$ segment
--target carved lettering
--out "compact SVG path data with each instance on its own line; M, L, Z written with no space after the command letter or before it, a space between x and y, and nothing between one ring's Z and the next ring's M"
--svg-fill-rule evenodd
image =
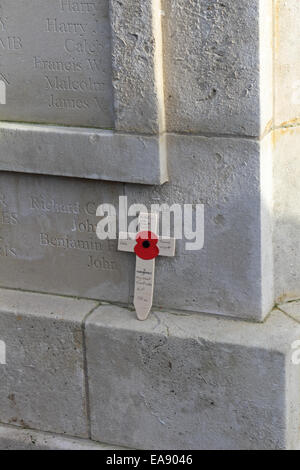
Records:
M71 23L59 22L56 18L52 19L48 18L46 20L46 32L63 33L71 33L75 34L80 33L86 33L88 25L89 24L77 23Z
M47 196L42 195L36 196L31 197L30 202L30 208L34 210L39 210L39 211L56 213L69 214L79 214L80 210L80 206L78 202L74 203L69 203L59 202L52 198L48 198Z
M98 6L96 2L72 1L74 0L60 0L61 11L68 11L74 13L88 13L95 12L98 10Z
M112 100L113 98L110 44L109 9L109 2L101 0L88 1L62 0L38 0L35 4L34 11L26 7L25 2L20 2L17 15L13 2L5 2L1 9L0 22L0 49L3 53L1 57L1 77L5 84L5 99L1 99L0 120L16 121L16 115L19 121L23 121L88 127L111 128L114 124ZM34 12L34 22L30 17ZM13 90L8 88L15 88L16 95ZM11 100L11 96L17 97Z
M92 268L100 270L116 270L116 264L114 261L110 261L108 260L104 257L98 258L94 258L93 256L89 256L88 265L89 268Z

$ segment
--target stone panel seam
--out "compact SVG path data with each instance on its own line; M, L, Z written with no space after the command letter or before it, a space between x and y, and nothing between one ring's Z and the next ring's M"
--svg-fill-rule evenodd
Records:
M68 299L78 300L97 303L96 307L93 307L93 310L105 302L110 304L110 302L99 299L85 297L73 295L70 294L70 295L52 292L47 292L43 291L33 290L18 288L3 286L0 285L0 290L14 291L26 294L26 293L33 294L37 294L46 296L50 296L63 298ZM93 312L87 312L87 317L88 315ZM1 298L0 300L0 309L1 307ZM111 304L115 304L112 301Z
M267 131L260 135L237 134L225 133L204 132L198 131L199 132L185 131L173 131L153 133L140 133L125 131L117 131L111 130L112 134L112 137L116 136L127 136L151 138L158 138L167 137L170 135L196 137L212 138L233 139L240 139L249 140L260 141L266 136L273 131L282 128L299 127L300 123L285 124L284 123L278 126L272 125ZM80 127L78 130L90 131L91 133L104 132L108 129L100 128L84 128ZM61 126L61 129L67 131L71 128L66 126ZM29 125L36 126L42 126L37 123L29 123ZM2 121L2 124L11 124L10 122ZM48 126L51 131L54 126ZM72 127L72 130L77 130L76 128ZM17 123L18 125L24 123ZM43 127L47 127L45 124ZM3 171L9 171L8 169ZM0 129L1 131L1 124Z
M4 427L8 427L17 431L26 431L31 432L29 431L35 432L39 432L51 435L60 436L69 438L74 439L78 439L87 440L90 438L71 434L60 434L50 430L45 430L41 427L30 427L32 428L27 427L14 425L10 423L8 423L4 421L0 421L0 425ZM98 442L100 441L96 441L94 442Z
M206 316L225 319L235 321L239 321L247 323L252 323L261 324L265 323L268 318L272 313L272 311L278 309L278 305L274 303L274 306L264 318L263 320L259 321L242 317L238 317L227 314L223 315L217 312L194 311L190 310L178 309L159 308L154 305L152 312L159 312L181 317L200 316ZM55 293L44 292L21 289L2 286L0 284L0 289L10 291L14 291L24 293L38 294L41 295L58 297L68 299L87 301L97 303L86 315L84 319L84 326L89 316L98 308L105 305L119 307L133 312L135 311L134 306L130 303L112 302L105 300L82 297L78 297L73 295L66 295ZM294 302L298 300L294 299L289 302ZM0 312L1 310L1 298L0 300Z
M254 135L235 133L237 134L228 133L204 132L200 130L196 132L190 131L180 131L170 130L166 132L149 133L141 132L132 132L124 130L118 131L114 129L85 127L63 126L58 126L35 123L17 122L16 125L26 125L35 127L36 126L46 128L52 130L56 127L63 131L81 131L94 133L101 132L110 132L112 136L126 136L155 138L166 137L169 135L188 136L193 137L222 138L242 139L251 140L262 140L267 135L273 131L281 128L298 127L300 126L300 121L295 123L292 120L290 125L287 120L287 123L282 123L276 126L274 124L268 128L265 132L260 135ZM15 124L9 121L2 121L0 124L0 131L2 125L9 124Z
M248 140L256 142L260 142L266 137L270 134L277 130L282 129L292 128L296 128L300 127L300 122L299 124L295 124L275 126L274 125L269 128L267 132L264 133L260 136L254 136L238 134L229 134L211 133L207 133L175 132L170 132L166 133L166 136L170 135L183 136L187 137L188 136L192 137L215 138L244 140Z
M276 308L278 310L290 319L294 321L295 323L300 324L300 321L295 318L287 312L277 305Z
M52 296L68 299L79 300L97 302L97 303L102 302L98 299L89 298L78 296L70 295L66 295L59 293L41 291L18 288L4 286L0 285L0 289L10 291L14 291L22 293L39 294L39 295ZM4 172L7 173L15 173L13 172ZM1 170L0 173L2 173Z
M236 321L240 321L248 323L252 323L261 324L265 322L271 314L273 310L277 308L274 303L274 308L272 308L268 314L264 319L259 321L242 317L233 316L229 314L223 315L217 312L194 311L190 310L178 309L159 308L154 305L153 308L153 312L161 312L176 316L184 317L195 316L206 316ZM25 293L38 294L48 296L53 296L68 299L96 302L96 304L91 311L86 314L85 320L100 306L106 305L119 307L125 309L135 312L134 306L130 302L126 303L116 302L111 302L106 300L72 296L73 295L66 295L54 293L36 291L0 286L0 289ZM0 300L0 311L1 309L1 298Z
M278 130L292 129L294 128L296 129L300 127L300 123L298 124L282 124L278 126L275 126L273 130L275 131Z
M95 443L96 444L108 446L109 445L113 445L113 444L97 441L91 440L93 439L83 437L75 436L68 434L61 434L56 432L46 431L41 429L27 428L6 423L0 422L1 426L6 428L9 429L16 431L16 433L24 431L30 433L30 432L35 433L40 433L46 436L53 437L60 437L63 439L74 439L75 441L82 442L80 441L85 442L90 441L91 444ZM125 447L122 447L122 449L127 450L132 450Z
M83 344L83 365L85 393L85 403L87 420L88 434L89 439L91 439L91 417L90 396L89 392L88 369L87 352L86 343L86 322L88 318L95 310L101 306L101 302L97 302L99 303L95 306L86 314L81 323L82 335L83 341L82 346Z

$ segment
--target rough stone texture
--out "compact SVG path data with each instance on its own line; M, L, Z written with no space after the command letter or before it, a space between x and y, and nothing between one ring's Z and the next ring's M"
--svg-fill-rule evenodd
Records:
M114 306L102 306L89 317L86 324L88 373L92 424L92 438L137 448L161 449L290 449L299 447L299 400L300 368L291 363L291 343L300 337L300 325L281 312L275 310L265 323L260 325L205 316L172 314L163 312L153 314L147 322L137 322L134 313Z
M166 154L164 139L160 134L164 131L164 104L162 52L162 36L160 14L160 0L137 0L129 2L98 0L91 2L81 2L36 0L33 13L25 4L19 8L18 2L4 0L1 5L0 46L4 53L2 67L4 71L0 73L0 89L6 88L5 99L0 92L0 119L7 122L0 125L0 170L35 173L150 184L163 184L167 179ZM112 131L112 129L128 133L127 135Z
M96 306L94 302L1 289L0 337L7 344L7 365L0 365L0 422L13 422L14 426L0 426L0 449L117 449L117 445L133 448L162 449L299 449L299 406L300 366L292 365L293 342L300 339L300 313L299 302L280 305L280 310L275 310L262 325L203 315L165 312L154 312L146 322L137 322L134 312L111 305ZM85 335L87 373L92 435L93 440L112 444L99 446L93 442L21 429L25 427L85 437L87 432L83 377L83 331Z
M7 87L7 104L1 107L0 117L4 120L116 129L128 132L155 134L165 129L165 115L164 84L165 86L167 123L169 131L253 135L260 135L272 116L271 104L272 88L272 0L242 0L235 2L228 0L208 1L186 0L132 0L128 2L97 0L89 3L51 2L36 0L33 16L26 6L8 0L4 0L1 6L2 18L6 20L1 26L1 48L7 53L3 55L3 72L1 77ZM21 62L22 74L18 73Z
M7 86L7 104L0 107L0 119L9 121L45 123L91 127L113 128L114 124L111 61L111 39L108 0L95 0L89 4L89 11L84 6L81 12L72 11L69 5L75 2L61 1L35 0L30 9L26 2L3 0L1 4L1 72L0 79L4 80Z
M157 133L164 130L164 102L162 68L162 36L160 16L160 0L132 0L128 2L121 2L117 0L112 0L110 4L112 28L112 58L115 112L115 125L117 130L150 134Z
M0 127L0 170L9 171L44 174L125 182L131 182L143 184L162 184L167 180L166 157L166 151L163 137L119 134L112 131L103 131L94 129L72 128L24 124L2 123Z
M279 308L292 318L299 323L300 323L300 302L299 300L297 301L290 301L283 303L279 305Z
M194 137L171 135L168 140L171 156L169 168L172 183L159 187L127 185L125 193L128 197L128 203L145 203L149 208L152 203L204 204L205 216L204 248L199 251L186 251L185 240L178 240L175 259L163 258L157 260L154 305L160 307L201 311L261 320L272 307L272 274L271 232L268 228L270 213L269 202L270 194L271 160L268 149L269 140L265 138L262 144L248 139L234 139ZM116 241L100 242L95 233L97 223L100 219L95 216L97 206L104 202L113 204L118 208L118 197L124 194L124 185L50 177L1 174L0 179L0 225L2 230L0 244L3 268L0 272L0 286L74 295L128 304L133 299L135 255L118 252Z
M300 36L299 25L300 5L298 0L275 0L275 70L276 74L275 83L275 101L276 105L275 122L276 126L292 126L300 124L300 63L299 58Z
M105 450L126 450L121 448L98 443L88 440L76 438L72 438L60 435L51 434L29 430L18 429L11 426L0 426L0 450L77 450L97 450L101 451Z
M205 213L204 228L204 248L199 251L187 251L185 246L186 240L178 240L175 259L158 259L156 263L156 282L154 296L154 306L223 314L258 320L262 319L273 307L273 260L271 230L272 198L272 160L270 135L260 143L249 139L227 138L211 138L168 135L168 146L170 154L169 165L170 182L161 187L151 188L134 185L126 185L126 193L129 205L133 203L143 203L150 209L151 204L203 204ZM134 289L134 271L131 267L131 297Z
M0 154L0 170L48 174L149 184L163 184L167 179L167 149L163 137L158 137L166 128L172 132L213 133L257 136L266 133L272 123L272 68L271 37L272 0L254 0L203 2L179 0L136 0L129 2L111 1L108 16L108 2L101 0L90 3L89 11L75 12L68 2L49 4L44 0L37 0L35 7L35 17L29 28L28 12L25 8L17 13L15 4L6 0L2 6L3 17L7 19L3 32L3 41L10 41L7 35L14 33L23 46L4 55L7 76L1 76L7 88L7 105L1 107L1 118L11 121L27 121L27 125L14 123L1 125ZM89 90L79 93L81 83L91 83L97 88L96 96ZM114 128L118 131L135 134L127 135L90 129L90 127ZM82 103L76 107L52 105L55 100ZM72 55L65 41L71 41L72 47L76 44L76 51ZM18 63L24 64L22 75L14 72ZM53 123L52 127L28 124L31 123ZM83 126L77 130L55 125ZM102 103L100 109L94 108L95 98ZM102 52L95 57L95 49ZM87 99L89 106L82 106Z
M299 197L300 185L299 152L300 130L299 126L294 128L278 129L274 134L274 259L275 289L276 297L278 301L300 297L300 277L299 273L300 253L300 218Z
M84 368L83 335L82 323L85 317L97 304L91 301L86 301L1 289L0 326L1 340L6 342L6 365L0 366L0 422L8 424L75 436L88 437L87 411Z
M4 27L5 35L14 31L23 45L5 56L8 76L2 78L7 88L7 105L1 107L2 118L9 120L83 126L79 129L14 123L1 125L0 154L0 170L48 174L149 184L163 184L167 179L167 147L161 134L166 128L172 132L213 133L257 136L266 133L272 123L272 68L271 37L272 0L255 0L203 2L178 0L172 2L157 0L122 2L111 0L109 16L107 2L99 0L90 4L90 11L75 12L68 2L46 5L45 0L37 0L34 23L28 28L28 14L26 10L18 21L14 3L5 1L1 8L8 24ZM82 81L96 84L102 108L70 109L66 106L56 108L50 104L55 100L96 101L90 90L80 94L77 88ZM80 71L74 71L64 72L67 59L80 64ZM134 135L88 129L82 127L108 127ZM14 66L20 62L26 64L21 75L14 72ZM80 45L74 54L70 53L67 40ZM32 95L32 83L27 78L33 76L35 95ZM95 49L102 51L97 56L95 64ZM111 111L114 102L114 117Z
M164 11L163 22L166 113L167 130L180 132L234 134L257 136L264 132L272 117L272 77L272 0L242 0L238 1L226 0L209 1L163 0L162 7Z

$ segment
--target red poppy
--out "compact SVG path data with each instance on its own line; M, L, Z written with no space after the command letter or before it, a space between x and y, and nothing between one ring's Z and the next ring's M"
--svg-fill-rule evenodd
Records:
M155 234L150 231L145 231L137 234L136 239L137 243L134 249L136 255L142 259L147 260L151 260L155 258L159 255L159 249L157 246L159 239Z

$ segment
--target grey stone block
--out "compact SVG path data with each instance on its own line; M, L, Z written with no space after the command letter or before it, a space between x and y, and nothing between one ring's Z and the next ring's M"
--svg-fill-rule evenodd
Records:
M167 128L169 131L201 133L235 134L257 136L263 134L272 119L272 0L242 0L238 1L226 0L208 1L162 0L162 8L164 12L163 21L165 87L165 104Z
M7 90L6 106L1 106L0 113L1 120L93 127L110 128L114 127L111 61L111 38L109 14L109 3L105 0L97 0L90 3L89 9L81 3L81 12L73 8L74 3L66 0L50 2L46 0L36 0L29 9L28 3L8 0L1 2L1 44L2 58L1 79L5 81Z
M98 443L88 440L76 438L72 438L60 435L20 429L10 426L4 426L0 425L0 450L78 450L96 450L100 451L105 450L123 450L120 448Z
M0 170L7 171L54 175L134 183L159 185L167 181L166 150L163 136L151 136L132 134L123 134L112 131L106 131L91 129L8 123L0 123Z
M6 364L0 366L0 422L23 427L82 437L88 437L88 424L84 367L83 336L83 319L98 304L94 302L1 289L0 326L0 339L6 343Z
M1 5L1 43L3 71L0 78L5 83L7 97L5 106L1 106L0 115L1 120L20 122L39 123L112 129L151 134L160 132L160 107L163 102L163 83L159 76L159 70L162 66L162 49L160 15L160 0L136 0L129 2L98 0L89 3L60 0L49 2L45 0L36 0L32 8L16 1L4 0Z
M291 363L291 343L300 337L300 325L280 311L274 311L264 324L254 324L206 316L185 315L162 312L151 315L147 322L137 322L134 312L108 305L99 308L88 318L86 328L87 359L93 439L139 448L157 449L291 449L299 447L299 405L300 367Z
M222 314L260 320L273 308L273 281L271 228L270 224L272 187L270 180L272 173L272 162L269 148L271 144L270 138L266 138L260 143L250 139L190 137L171 134L168 139L170 154L169 168L171 182L160 187L154 186L129 185L125 187L119 183L108 183L39 176L0 174L0 212L2 269L0 273L0 286L79 296L126 304L133 299L135 255L118 252L116 240L103 242L98 239L95 232L99 218L95 216L98 205L104 203L114 204L118 212L119 196L128 195L128 205L134 203L145 203L149 209L151 204L198 204L204 204L204 248L199 251L187 251L186 240L178 240L175 258L161 258L157 260L154 305L158 307L171 308Z
M0 75L0 118L3 122L0 126L0 170L37 173L162 185L167 180L165 144L161 134L164 130L164 106L162 64L162 37L159 4L160 0L138 0L127 2L100 0L85 2L36 0L33 7L14 1L4 0L1 5L0 46L2 53L2 71Z
M191 136L181 136L173 134L168 136L170 182L160 187L143 187L136 185L126 185L126 193L129 205L133 203L143 203L150 209L151 204L180 204L183 209L184 204L204 204L204 245L202 250L190 251L186 249L186 239L177 241L175 258L159 258L156 262L156 283L154 295L154 305L158 307L171 308L222 314L260 320L272 309L274 300L273 291L272 214L272 164L271 137L266 137L261 143L249 139L229 138L210 138ZM132 269L130 285L132 299L134 282Z
M3 51L3 71L0 77L1 103L0 118L9 122L1 124L0 155L0 170L50 174L148 184L163 184L167 179L167 149L164 138L164 131L188 133L257 136L264 134L272 127L272 0L242 0L237 3L226 0L213 3L178 0L171 2L160 0L136 0L129 2L99 0L89 3L75 3L65 0L51 4L45 0L37 0L34 6L34 17L25 4L6 0L2 3L1 44ZM18 72L22 63L22 73Z
M115 118L115 126L117 130L150 134L156 134L164 131L165 124L164 105L163 60L164 53L162 39L160 0L134 0L123 2L116 0L110 0L110 9L112 36L112 63L114 94Z

